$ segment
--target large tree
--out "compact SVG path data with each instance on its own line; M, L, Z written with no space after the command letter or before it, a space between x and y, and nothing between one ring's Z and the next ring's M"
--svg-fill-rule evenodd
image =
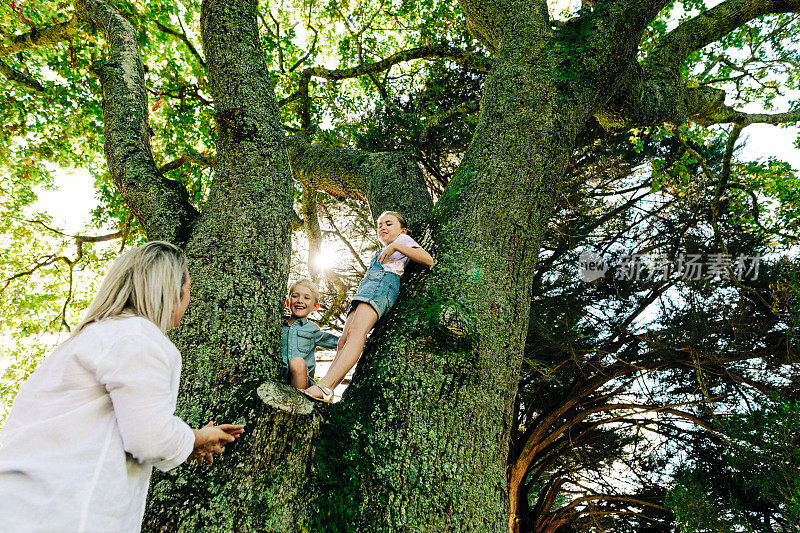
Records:
M327 5L318 20L302 15L310 32L336 43L341 69L314 65L314 48L297 50L284 17L253 1L209 0L177 9L155 2L146 7L119 1L77 0L71 5L53 3L52 10L69 20L49 25L12 3L8 9L32 30L14 32L0 46L0 73L22 88L6 109L5 159L19 147L10 139L37 123L48 123L48 106L80 119L98 105L86 68L89 60L102 88L103 146L111 179L148 239L168 239L186 249L194 282L193 304L175 338L185 357L179 413L194 425L212 419L247 422L250 431L228 459L206 472L169 474L155 480L145 525L150 530L504 530L519 527L518 500L506 468L539 251L558 196L569 182L569 161L598 128L613 132L670 126L732 124L720 171L714 174L721 195L727 190L734 147L744 126L796 122L799 113L749 114L739 109L771 72L796 63L797 51L785 42L797 27L798 0L727 0L707 9L703 2L681 2L687 14L669 31L660 16L675 3L665 0L599 0L585 3L565 19L551 19L546 0L462 0L459 4ZM261 383L279 376L279 315L288 272L293 213L293 176L302 186L305 230L316 237L314 190L367 203L373 215L389 208L407 212L414 232L437 259L432 270L407 275L396 307L372 334L344 403L323 408L282 387ZM330 108L359 106L334 92L338 82L360 81L379 95L387 109L406 120L411 152L357 150L319 128ZM479 90L479 101L462 99L449 109L409 108L397 94L403 83L387 73L420 58L438 62ZM477 121L451 174L427 152L423 142L477 111ZM58 122L25 139L46 159L64 158ZM166 81L158 87L149 82L141 54L180 45L181 55L153 64ZM168 142L152 135L149 112L165 105L172 109L158 130ZM25 54L45 54L51 72L27 68ZM178 23L198 21L202 54ZM60 83L59 77L84 76L85 86ZM379 39L388 27L417 29ZM213 167L213 177L195 188L207 166ZM176 180L168 173L198 162ZM99 126L89 119L75 123L82 130ZM720 86L734 86L730 100ZM438 195L434 205L425 180ZM746 46L749 56L730 52ZM201 146L209 134L215 146Z

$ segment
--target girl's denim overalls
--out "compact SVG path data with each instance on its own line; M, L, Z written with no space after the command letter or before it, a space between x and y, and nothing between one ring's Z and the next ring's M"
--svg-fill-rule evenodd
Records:
M386 271L378 260L382 249L375 253L364 277L358 287L357 294L353 297L348 311L348 315L355 310L360 302L365 302L371 305L377 313L379 319L392 307L397 298L400 285L400 276L392 272Z

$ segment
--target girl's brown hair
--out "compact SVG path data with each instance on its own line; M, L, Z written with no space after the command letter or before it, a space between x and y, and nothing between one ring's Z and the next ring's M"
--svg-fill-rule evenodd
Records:
M396 217L401 226L401 228L406 228L407 230L407 224L405 218L399 212L395 211L385 211L377 218L379 218L385 215L392 215Z

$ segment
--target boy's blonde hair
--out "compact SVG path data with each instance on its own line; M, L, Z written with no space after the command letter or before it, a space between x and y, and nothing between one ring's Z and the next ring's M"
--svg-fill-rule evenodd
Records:
M318 304L320 299L320 293L317 285L311 281L307 279L300 279L291 285L289 289L289 297L292 294L297 286L303 286L309 289L312 293L314 297L314 304Z
M378 218L388 214L388 215L392 215L396 217L401 226L401 228L407 228L407 224L406 220L403 216L403 215L396 211L384 211Z
M164 241L152 241L122 254L113 262L84 318L72 332L73 336L92 323L126 314L131 314L143 317L154 323L164 333L173 326L173 314L182 296L182 290L186 281L187 263L186 257L178 247Z

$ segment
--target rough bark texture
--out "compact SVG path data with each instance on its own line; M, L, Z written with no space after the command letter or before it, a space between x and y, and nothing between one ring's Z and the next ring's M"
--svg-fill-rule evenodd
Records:
M45 87L40 84L37 80L21 71L15 69L3 61L0 61L0 75L4 76L9 81L16 84L39 92L45 92Z
M502 38L495 41L497 56L485 88L476 136L459 170L432 212L436 267L404 283L399 302L377 328L363 356L347 396L323 434L319 457L320 486L338 486L337 497L319 502L335 529L402 531L502 531L508 527L506 464L511 409L527 327L532 266L576 135L593 110L596 90L563 90L555 73L564 60L562 44L552 38L532 7L515 21L503 27ZM357 464L341 459L360 454L366 459Z
M280 322L288 272L292 218L292 181L277 105L258 36L255 1L210 0L203 3L201 18L202 39L215 105L217 129L217 155L214 176L207 202L186 247L193 283L193 302L174 338L184 355L184 368L178 414L195 427L210 421L247 423L248 428L231 455L215 463L212 468L191 473L185 470L156 478L146 514L146 530L284 531L290 515L299 511L286 503L302 486L304 478L298 470L307 464L296 455L305 456L315 424L310 415L290 415L265 404L255 391L263 381L277 378L280 367Z
M417 228L430 212L433 204L420 169L413 156L403 152L386 152L374 153L352 150L327 148L310 144L303 134L286 139L294 177L306 187L324 191L333 195L368 202L374 219L386 210L395 210L405 214L411 228Z
M155 166L150 147L150 129L148 119L147 96L144 81L144 66L139 56L136 32L129 22L112 8L99 0L76 0L75 7L79 15L103 30L110 48L108 59L92 66L101 81L103 89L104 149L110 172L123 197L144 228L149 238L165 240L181 245L185 244L197 214L189 202L187 190L179 183L164 177Z
M0 56L17 54L34 48L51 45L63 41L68 40L77 35L80 29L79 21L77 17L73 17L68 21L32 31L27 33L12 37L7 45L0 43Z
M142 531L211 531L225 533L236 531L252 531L291 532L307 530L310 526L308 494L314 489L309 484L309 468L312 463L322 417L320 408L292 387L274 382L266 382L256 390L250 410L242 413L248 419L247 435L226 448L224 455L216 460L212 469L190 466L159 476L151 488L148 508Z
M679 124L692 120L704 126L720 123L740 123L767 122L768 118L754 119L725 105L725 91L709 87L687 87L681 76L680 69L691 53L721 38L746 22L770 13L800 12L800 0L728 0L679 25L662 39L641 65L633 61L626 77L621 78L613 97L596 116L601 125L609 131L619 131L638 126L647 126L664 122ZM796 120L791 117L779 117L783 119Z
M324 430L318 453L318 485L335 490L336 498L325 497L318 502L333 530L434 531L503 531L514 527L516 495L507 493L506 463L511 412L527 326L534 261L578 132L610 95L615 81L629 68L646 21L661 7L659 1L620 7L612 3L557 35L551 34L542 2L463 4L474 34L497 52L485 86L478 127L467 155L432 213L435 268L405 280L399 303L379 324L366 349L342 406L338 406ZM500 14L509 12L519 13L512 20ZM356 456L365 458L357 463L347 459Z

